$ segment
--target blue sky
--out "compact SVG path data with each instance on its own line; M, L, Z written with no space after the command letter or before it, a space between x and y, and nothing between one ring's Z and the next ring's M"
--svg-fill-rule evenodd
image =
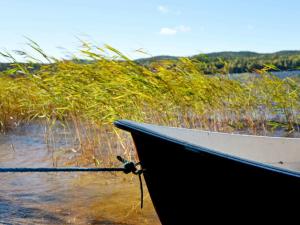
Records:
M134 50L142 48L152 55L175 55L182 56L219 51L234 51L247 50L261 52L271 52L282 50L300 49L300 19L299 15L300 1L296 0L253 0L249 1L239 0L187 0L183 1L177 0L92 0L0 0L0 50L6 49L11 50L24 48L25 36L29 37L38 42L47 53L56 56L62 56L66 54L62 47L71 51L78 49L79 43L78 38L91 41L100 45L104 43L110 44L134 58L143 56L134 54Z

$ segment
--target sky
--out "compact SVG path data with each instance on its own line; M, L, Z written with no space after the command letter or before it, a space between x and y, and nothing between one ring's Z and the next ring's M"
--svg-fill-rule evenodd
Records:
M146 57L138 53L134 50L142 49L151 55L164 55L187 56L204 53L223 51L241 51L272 52L283 50L300 50L300 44L300 0L253 0L249 1L239 0L139 0L34 0L0 0L0 51L7 50L24 49L27 36L35 41L50 55L61 58L78 49L80 45L79 39L91 42L97 45L109 44L133 58Z

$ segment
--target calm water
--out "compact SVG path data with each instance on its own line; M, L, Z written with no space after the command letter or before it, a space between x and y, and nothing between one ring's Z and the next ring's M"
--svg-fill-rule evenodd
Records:
M160 224L149 197L148 193L146 193L144 209L140 209L139 189L138 178L125 175L121 173L112 174L94 173L60 173L38 174L27 173L25 174L0 174L0 224L134 224ZM45 167L52 166L52 153L47 150L47 147L42 129L34 126L30 126L25 129L19 129L13 133L4 135L0 135L0 167Z
M300 70L295 70L293 71L279 71L271 72L271 73L280 78L283 79L287 77L300 77ZM250 76L257 76L257 74L253 73L235 73L233 74L229 74L230 77L234 79L246 78Z

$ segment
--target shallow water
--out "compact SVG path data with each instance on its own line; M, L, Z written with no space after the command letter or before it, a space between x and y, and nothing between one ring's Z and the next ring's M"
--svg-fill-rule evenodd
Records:
M0 185L1 189L0 194L0 224L133 224L160 224L150 199L148 192L145 193L144 208L140 210L140 196L138 178L134 176L128 175L121 173L59 173L24 173L22 174L1 174ZM0 135L0 167L49 167L53 166L52 160L53 154L48 148L41 128L28 126L24 129L20 128L11 133Z
M133 225L142 224L146 224L156 225L160 223L154 209L147 190L145 190L144 208L140 210L140 194L138 178L134 176L121 173L37 173L10 174L0 174L0 224L103 224L129 224ZM36 124L32 124L24 127L18 127L9 133L0 135L0 167L53 167L53 150L45 136L44 126ZM72 148L73 138L75 136L58 127L52 133L56 149L68 149ZM263 134L271 136L285 136L300 137L300 132L288 134L281 128L271 133ZM63 156L67 158L72 157L77 153L63 151ZM246 130L237 133L249 133ZM58 166L63 166L60 162Z

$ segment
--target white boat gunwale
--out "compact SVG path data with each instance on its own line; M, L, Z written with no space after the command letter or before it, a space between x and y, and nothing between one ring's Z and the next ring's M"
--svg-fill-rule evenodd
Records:
M256 161L247 159L222 152L209 148L184 141L158 132L146 127L142 126L139 123L127 120L119 120L115 122L116 126L130 132L137 132L143 134L145 134L170 142L183 146L185 150L196 152L196 153L203 152L216 156L235 161L241 163L271 171L291 176L295 177L300 178L300 172L288 169L270 165L270 164L263 163ZM286 139L284 140L292 139L296 138L289 138L262 136L254 136L259 138L278 139ZM207 131L203 132L219 134L224 134L228 135L230 133L213 132ZM169 127L169 128L189 130L193 130L198 131L195 129L180 128L174 127ZM235 134L234 135L244 136L245 137L250 136L248 137L252 137L255 135ZM151 124L143 124L146 126ZM201 131L203 130L198 130Z

